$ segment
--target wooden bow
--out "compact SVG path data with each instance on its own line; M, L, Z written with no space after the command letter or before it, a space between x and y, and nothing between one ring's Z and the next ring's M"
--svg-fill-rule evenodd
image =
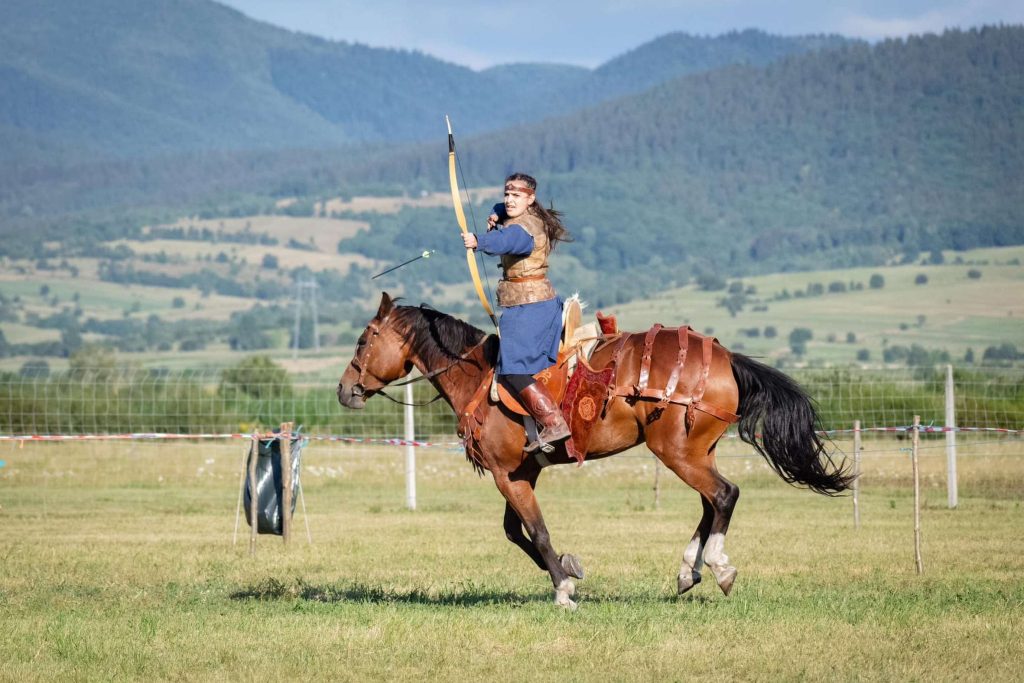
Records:
M445 117L448 130L448 136L449 152L448 156L450 188L457 221L462 233L469 233L458 185L455 145L451 124L447 114ZM467 247L466 252L467 262L474 286L483 307L497 330L498 324L497 319L486 294L485 294L476 259L473 249Z

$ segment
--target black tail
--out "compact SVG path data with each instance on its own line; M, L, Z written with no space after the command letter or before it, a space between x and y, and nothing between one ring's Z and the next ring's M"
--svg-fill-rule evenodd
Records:
M845 460L836 465L816 431L819 421L812 401L795 381L781 372L743 355L734 353L732 357L732 368L739 390L739 435L742 440L752 445L782 479L791 484L802 485L825 495L835 495L849 488L854 478L845 468Z

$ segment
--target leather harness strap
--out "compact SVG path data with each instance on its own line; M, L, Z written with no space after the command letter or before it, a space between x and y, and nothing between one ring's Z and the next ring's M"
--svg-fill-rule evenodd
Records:
M698 334L685 325L679 328L665 328L660 324L656 324L646 333L639 377L636 385L616 386L614 380L609 386L609 399L619 395L631 403L645 398L659 400L655 410L663 409L670 403L686 406L685 418L687 429L691 428L698 410L728 423L736 423L740 416L702 401L707 386L714 347L714 338ZM670 375L664 390L648 388L654 344L657 334L663 331L673 330L677 332L679 347L677 362ZM687 359L689 337L691 333L701 338L701 365L693 395L689 397L674 396ZM627 343L634 336L625 332L620 338L610 364L617 369Z
M476 411L489 392L490 387L494 372L493 368L486 373L484 378L464 410L460 417L458 433L461 438L466 439L472 436L477 437L479 436L472 424L474 420Z
M707 381L710 369L711 358L713 351L713 338L705 336L703 337L702 352L702 366L698 377L698 382L690 403L686 408L685 422L688 430L692 427L695 420L695 410L702 407L702 399L706 389Z
M675 391L680 376L686 360L689 342L688 340L689 326L684 326L678 327L678 340L679 348L676 366L673 369L668 380L662 397L657 407L659 409L665 409Z
M660 323L656 323L646 333L640 371L637 385L635 387L635 395L642 396L647 388L649 380L651 362L653 354L653 347L656 337L663 327Z

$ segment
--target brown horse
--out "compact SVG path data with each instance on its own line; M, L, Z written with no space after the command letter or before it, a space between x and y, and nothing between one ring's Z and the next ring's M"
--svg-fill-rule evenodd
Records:
M677 584L682 594L701 581L700 568L706 563L721 589L728 595L737 574L724 551L724 540L740 489L720 474L715 466L716 446L729 424L707 412L697 411L687 429L685 405L656 406L654 402L613 397L590 434L586 460L608 457L644 442L664 464L702 496L703 516L684 552ZM397 306L385 292L377 312L358 341L355 354L338 383L337 398L344 407L360 409L369 397L417 368L460 417L496 362L498 338L430 307ZM851 478L842 465L833 463L816 433L817 419L812 403L799 386L786 375L714 343L703 400L723 411L739 414L738 435L755 448L784 480L831 496L848 488ZM508 539L522 549L552 580L557 605L573 608L574 578L584 578L578 558L554 550L533 490L543 465L522 450L527 439L522 420L501 405L488 404L474 455L474 464L489 471L506 501L504 528ZM675 331L655 335L649 372L652 384L664 383L674 367L679 350ZM618 384L639 376L645 335L627 338L618 359ZM595 369L610 363L616 344L603 342L589 361ZM570 462L563 444L543 462ZM679 384L694 380L698 368L687 365Z

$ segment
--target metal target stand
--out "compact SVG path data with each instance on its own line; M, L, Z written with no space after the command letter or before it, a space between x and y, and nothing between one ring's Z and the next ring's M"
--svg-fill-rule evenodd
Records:
M272 443L276 440L279 444L281 483L278 505L280 513L280 532L283 542L287 545L291 539L293 508L293 487L301 506L308 544L312 542L302 485L297 470L293 474L292 441L297 441L300 450L309 440L301 441L293 431L293 422L286 422L281 424L279 432L262 437L254 431L248 448L242 458L238 499L232 544L237 545L242 507L247 485L250 496L247 518L250 526L249 555L255 555L257 536L260 532L256 473L261 443L265 441ZM277 530L263 532L277 534Z

